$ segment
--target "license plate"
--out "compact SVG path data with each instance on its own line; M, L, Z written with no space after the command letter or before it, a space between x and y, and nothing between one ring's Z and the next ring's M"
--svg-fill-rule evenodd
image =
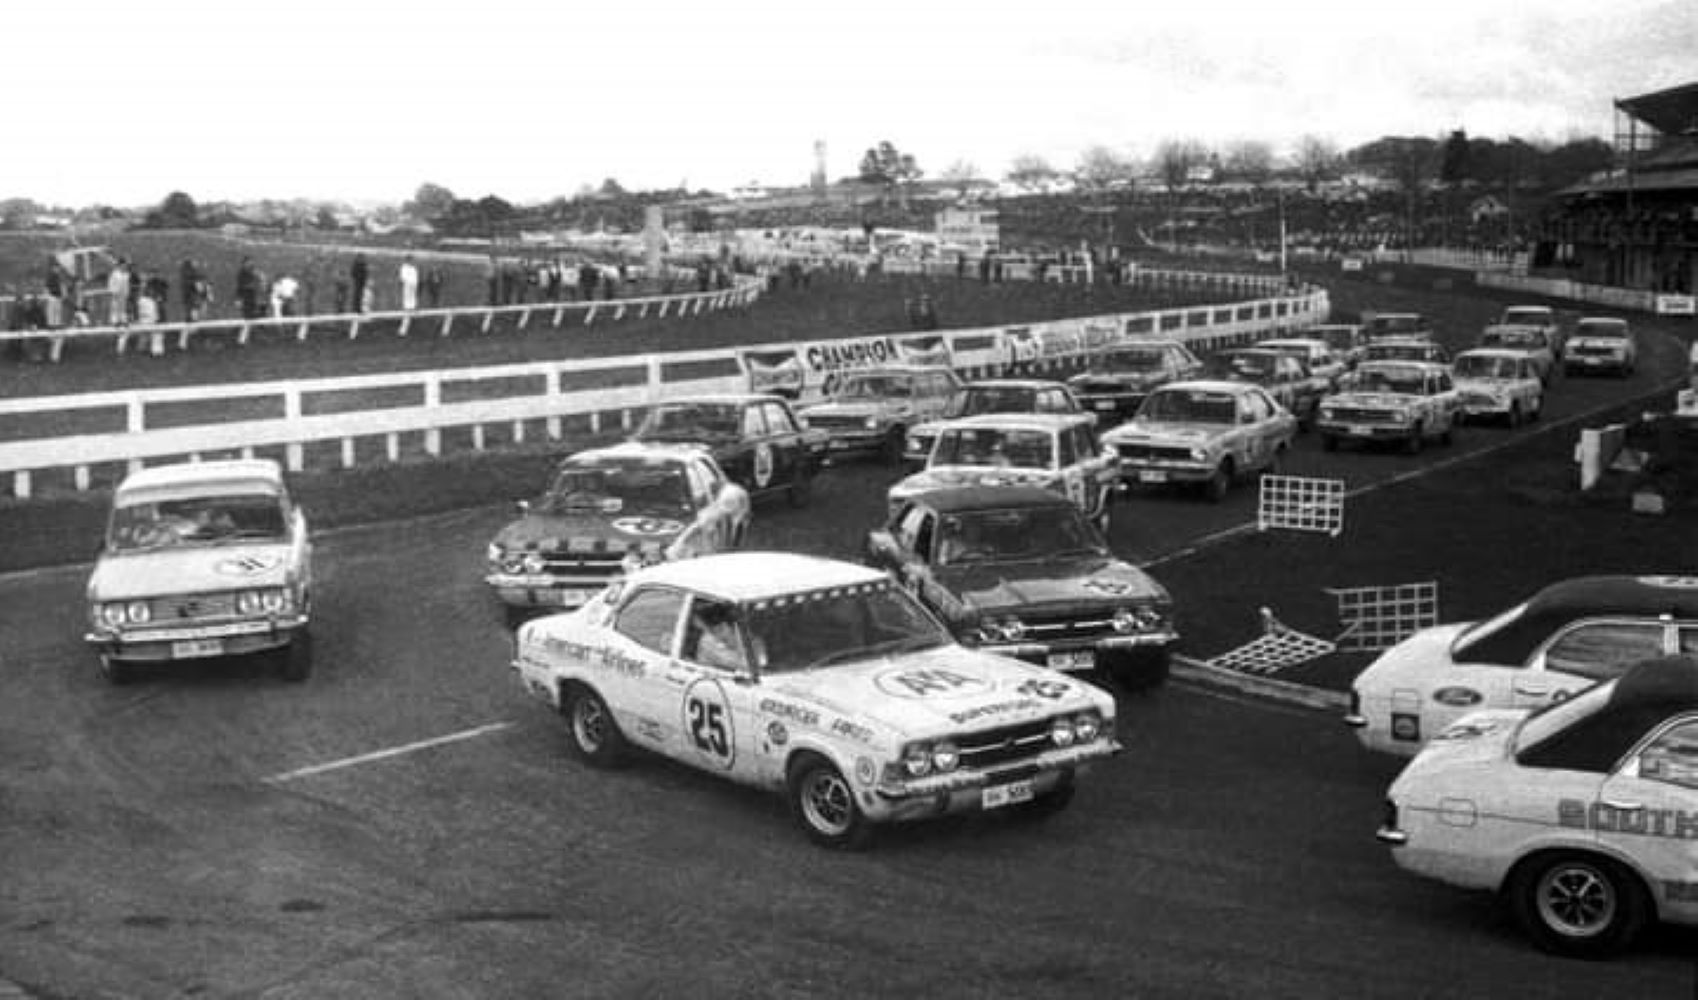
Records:
M1166 472L1161 470L1140 470L1138 473L1138 481L1146 483L1161 483L1166 482L1168 477Z
M833 440L828 443L828 450L843 450L848 448L849 446L848 442L837 440Z
M1583 364L1590 366L1600 366L1604 361L1604 359L1597 357L1584 357L1581 359Z
M1066 651L1047 654L1046 664L1049 669L1060 670L1087 670L1095 668L1094 650L1084 650Z
M1116 405L1113 401L1107 400L1101 400L1094 403L1094 408L1100 411L1111 411L1115 409Z
M222 641L216 638L174 641L171 645L172 657L178 659L217 656L222 654L224 649Z
M1359 425L1350 425L1345 428L1345 434L1352 436L1371 436L1373 430L1367 426Z
M535 596L537 604L568 605L580 605L589 599L593 591L586 589L563 589L559 590L538 591Z
M1004 785L986 787L983 791L982 808L987 810L1030 801L1035 797L1031 781L1023 780Z

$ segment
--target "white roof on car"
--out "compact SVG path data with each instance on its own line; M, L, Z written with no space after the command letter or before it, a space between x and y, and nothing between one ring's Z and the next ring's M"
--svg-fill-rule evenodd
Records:
M1494 347L1479 347L1466 350L1457 355L1457 359L1480 357L1514 360L1526 359L1528 355L1523 351L1508 348ZM1377 362L1374 364L1390 364L1395 362Z
M1090 415L1079 413L1045 413L1039 414L1012 413L1008 414L981 414L950 420L943 425L944 430L959 428L990 427L1051 431L1061 428L1091 421Z
M889 578L884 571L839 560L787 552L739 551L666 562L640 570L626 578L631 583L662 583L724 600L741 603L764 600L827 588L880 582Z
M703 455L707 452L701 445L690 443L673 443L628 441L599 448L589 449L568 455L564 462L625 458L649 460L668 460L680 462Z
M1186 391L1199 391L1240 395L1249 394L1261 391L1259 386L1247 383L1222 380L1198 379L1173 382L1157 387L1153 392Z
M175 497L206 494L251 493L280 493L284 490L281 466L275 461L264 458L169 464L141 470L126 477L118 487L116 497L129 503L149 493Z
M1274 338L1256 342L1254 346L1265 347L1297 347L1331 349L1329 345L1324 340L1317 338Z

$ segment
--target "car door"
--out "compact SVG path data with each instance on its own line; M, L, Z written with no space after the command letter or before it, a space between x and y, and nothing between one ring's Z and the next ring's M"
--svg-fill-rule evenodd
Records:
M1092 501L1088 508L1095 511L1100 505L1100 500L1105 490L1111 489L1118 477L1117 461L1106 455L1094 427L1088 424L1078 424L1071 429L1077 458Z
M686 679L671 668L687 594L676 588L649 584L630 590L609 618L609 641L601 648L587 650L588 679L612 711L622 734L632 741L669 756L684 756L683 732L674 720L673 710Z
M1238 402L1238 426L1231 432L1238 436L1243 455L1242 469L1248 471L1262 467L1268 463L1275 447L1273 436L1273 419L1276 404L1267 393L1251 391L1240 396Z
M1083 470L1079 464L1075 441L1070 428L1062 427L1050 436L1050 461L1052 471L1058 474L1061 492L1082 510L1089 511L1094 498L1087 496L1087 485Z
M680 729L680 758L702 770L722 772L738 780L751 781L758 768L754 760L755 740L753 714L755 689L745 639L735 604L692 593L684 611L677 656L669 663L669 674L678 680L677 718Z
M763 402L761 408L764 416L772 459L772 483L776 486L787 486L806 477L800 430L788 409L776 401Z
M726 471L738 478L752 494L757 494L768 490L775 481L775 462L766 419L761 404L752 403L742 407L738 469Z
M1698 712L1674 716L1655 729L1626 762L1604 781L1590 814L1600 844L1631 860L1645 878L1664 920L1698 922Z
M1566 699L1597 682L1618 676L1632 663L1665 654L1671 643L1670 626L1664 622L1626 619L1599 618L1575 622L1558 631L1529 658L1528 669L1520 671L1512 682L1510 691L1511 705L1518 708L1534 708Z

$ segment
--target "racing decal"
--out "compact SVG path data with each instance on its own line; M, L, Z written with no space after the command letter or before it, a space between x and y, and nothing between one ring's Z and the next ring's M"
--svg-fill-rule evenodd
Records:
M781 722L773 721L768 726L766 731L767 739L773 746L784 746L788 741L788 733L786 728Z
M1057 700L1065 696L1072 689L1072 685L1063 681L1040 679L1032 679L1021 684L1015 689L1017 693L1052 700Z
M757 488L766 488L771 481L773 470L773 452L770 443L762 442L757 445L754 458L754 482Z
M863 726L845 719L835 719L830 727L832 733L861 743L871 743L873 736L873 732L869 727Z
M855 763L855 774L858 781L865 785L872 785L877 779L877 768L873 761L866 757L857 757Z
M282 556L272 553L248 553L221 560L214 565L214 572L224 576L243 577L261 574L282 565Z
M699 679L686 689L683 704L683 717L684 729L690 743L698 753L715 761L722 768L729 769L735 761L735 734L731 707L722 686L716 679Z
M956 724L964 724L997 715L1032 710L1043 709L1043 703L1033 698L1023 698L978 706L963 711L951 713L949 719Z
M640 517L631 517L614 520L610 526L623 533L640 536L652 536L676 534L685 526L679 521L662 518Z
M1436 689L1432 695L1434 701L1450 707L1466 707L1478 704L1483 700L1483 694L1471 688L1455 686L1449 686Z
M555 636L548 636L543 641L543 647L550 652L579 662L591 667L600 667L629 678L640 678L646 675L645 663L610 647L592 646Z
M983 693L990 689L989 683L983 679L944 668L924 669L897 669L884 672L875 677L875 686L884 693L895 697L913 699L963 697Z
M1603 832L1684 840L1698 840L1698 810L1642 808L1624 809L1599 801L1589 802L1572 799L1562 799L1556 804L1559 826Z
M664 744L666 737L666 731L664 726L658 721L642 717L635 717L633 727L634 733L640 738L656 744Z
M1082 586L1086 589L1113 596L1125 594L1132 590L1132 585L1126 581L1110 578L1093 578L1083 582Z
M800 725L813 727L819 724L819 713L812 709L772 699L763 699L758 705L758 710L762 713L785 719Z
M923 336L906 338L898 343L899 355L904 362L923 365L950 366L952 361L947 341L941 336Z

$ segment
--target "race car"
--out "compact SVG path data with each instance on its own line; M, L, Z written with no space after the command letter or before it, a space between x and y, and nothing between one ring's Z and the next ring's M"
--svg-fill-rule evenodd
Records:
M946 421L983 414L1014 413L1041 413L1074 414L1086 412L1069 385L1050 380L1000 378L968 382L952 400L939 420L920 423L909 428L904 446L903 465L912 471L924 466L941 428Z
M1520 352L1494 348L1475 348L1459 353L1452 367L1454 381L1459 400L1457 419L1498 419L1512 428L1519 427L1523 420L1537 420L1542 413L1543 385L1530 359Z
M1494 325L1484 328L1478 346L1516 351L1527 356L1542 383L1548 385L1556 369L1557 350L1549 333L1542 327L1527 325Z
M1315 373L1298 354L1262 344L1253 347L1235 348L1217 351L1209 355L1205 367L1205 377L1262 386L1273 399L1297 418L1300 432L1311 428L1317 418L1321 400L1333 390L1333 379Z
M1100 416L1105 425L1122 422L1133 417L1150 392L1161 385L1198 376L1204 364L1183 342L1169 339L1138 339L1113 345L1092 354L1086 359L1086 371L1071 377L1069 382L1085 407Z
M1104 531L1108 530L1117 474L1115 461L1097 439L1094 418L1088 414L985 414L941 424L926 467L891 486L887 492L887 508L893 512L909 498L934 489L971 485L1027 485L1044 487L1068 498Z
M1317 425L1324 450L1335 450L1342 442L1379 443L1400 443L1408 453L1418 453L1429 440L1450 445L1461 402L1448 366L1427 362L1380 361L1364 361L1347 380L1344 390L1327 398L1321 403Z
M809 427L795 415L788 400L772 394L724 394L668 399L651 407L631 438L640 443L694 443L708 449L722 472L749 493L752 500L781 492L792 506L804 506L810 499L813 482L824 461L827 434Z
M1638 351L1635 338L1627 320L1613 317L1582 317L1577 322L1572 334L1563 344L1561 358L1564 372L1571 374L1581 372L1611 372L1621 377L1631 376L1636 368Z
M1406 871L1464 888L1492 892L1505 899L1518 923L1540 949L1579 958L1601 958L1624 948L1652 920L1698 927L1698 662L1689 657L1658 657L1631 665L1622 674L1539 710L1475 711L1445 728L1407 765L1390 787L1378 839L1392 848L1392 858Z
M1418 631L1382 654L1353 680L1350 708L1344 719L1367 749L1405 755L1414 754L1425 741L1470 710L1536 707L1570 698L1597 681L1619 675L1629 663L1659 655L1698 650L1698 578L1681 576L1613 576L1579 577L1552 584L1521 603L1482 621L1440 625Z
M564 715L571 753L592 766L613 766L635 749L648 750L743 784L784 793L800 830L813 842L831 848L862 847L878 824L1006 808L1051 814L1070 803L1078 775L1119 751L1113 696L1083 680L997 655L962 648L916 599L880 569L799 554L744 552L649 566L617 581L580 610L530 621L517 631L514 666L522 686Z
M751 519L750 497L743 488L729 481L705 449L688 445L627 443L573 454L560 463L545 494L535 502L519 501L519 517L502 528L488 546L486 582L508 611L509 624L517 624L528 608L556 609L581 605L611 580L646 564L734 549L742 544Z
M941 418L956 395L961 391L964 382L950 369L932 365L890 365L844 372L833 388L829 400L802 408L800 414L810 426L827 432L827 454L834 459L858 454L871 455L896 464L902 460L908 429L916 424Z
M1219 503L1238 479L1260 472L1277 473L1294 440L1299 422L1261 386L1216 380L1174 382L1152 392L1134 419L1104 434L1103 442L1117 457L1121 482L1126 486L1199 485L1208 499Z

